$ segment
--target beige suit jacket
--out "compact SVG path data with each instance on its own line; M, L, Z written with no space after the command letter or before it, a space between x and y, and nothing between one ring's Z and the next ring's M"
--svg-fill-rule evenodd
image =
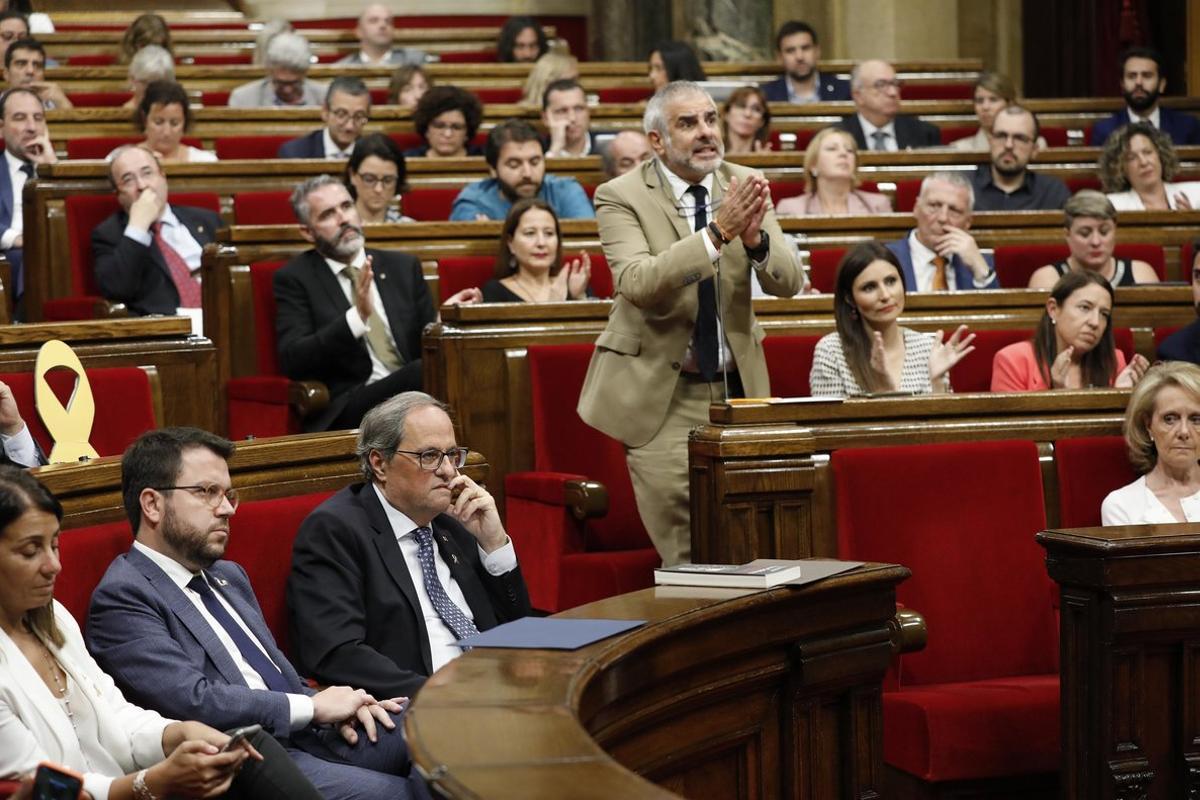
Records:
M634 170L599 187L595 201L601 243L614 277L614 301L606 329L598 338L577 409L584 422L631 447L642 446L655 435L665 418L694 329L698 306L697 283L720 272L719 295L724 331L748 396L769 396L769 383L761 341L765 336L751 309L751 273L756 274L765 292L789 298L801 288L801 273L792 242L783 235L772 209L767 211L762 228L770 237L769 259L761 270L753 270L740 239L722 248L716 271L701 236L678 210L661 165L653 158ZM713 202L718 203L735 175L741 181L756 173L748 168L726 163L714 173Z

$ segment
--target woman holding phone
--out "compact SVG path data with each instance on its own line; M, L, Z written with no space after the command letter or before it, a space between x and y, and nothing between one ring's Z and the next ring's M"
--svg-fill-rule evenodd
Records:
M33 772L41 762L51 762L82 775L84 792L96 800L119 800L174 797L203 798L224 796L233 785L238 796L260 798L316 798L320 796L275 739L260 732L226 750L231 737L202 723L173 721L129 703L87 652L78 624L53 597L55 582L62 569L58 547L62 506L38 481L21 469L0 466L0 778L17 778Z

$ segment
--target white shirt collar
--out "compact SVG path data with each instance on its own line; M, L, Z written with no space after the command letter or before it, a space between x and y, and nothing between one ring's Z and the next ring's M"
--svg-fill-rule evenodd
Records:
M398 540L405 537L413 535L419 526L410 518L391 504L377 484L372 482L371 486L382 505L389 522Z
M917 230L914 227L909 236L909 240L910 254L914 264L930 262L937 254L924 245L920 240L917 234Z
M364 50L359 50L358 57L361 63L366 64L389 64L393 56L394 48L390 48L377 60L371 60Z
M326 158L349 158L350 152L353 148L353 143L348 150L342 150L332 139L328 127L322 128L323 151Z
M788 96L788 102L795 103L806 103L820 100L821 79L819 71L814 70L813 77L813 91L806 95L801 95L796 92L790 77L785 74L784 78Z
M168 202L164 207L163 211L158 220L168 227L175 227L181 225L181 224Z
M660 170L666 177L673 197L677 205L682 204L688 189L693 185L676 174L665 166L660 160L658 164ZM713 180L713 173L709 173L698 183L708 191L708 195L711 203Z
M12 152L5 150L4 153L8 163L9 174L13 174L20 170L24 165L33 163L15 156Z
M166 555L147 546L140 541L135 540L132 546L157 565L179 588L184 589L196 574L192 572L178 562Z
M336 277L341 275L347 266L353 266L361 269L365 262L365 249L360 249L348 264L337 261L326 257L324 260L331 269Z
M1127 106L1127 115L1130 120L1134 122L1141 121L1147 122L1157 129L1161 129L1161 120L1160 107L1156 104L1149 115L1143 116Z
M872 134L877 131L881 131L885 132L891 137L891 141L898 146L898 140L896 136L895 129L894 120L890 121L886 124L878 127L871 123L860 113L856 115L864 134L864 139L867 145L868 149L871 149L872 141Z

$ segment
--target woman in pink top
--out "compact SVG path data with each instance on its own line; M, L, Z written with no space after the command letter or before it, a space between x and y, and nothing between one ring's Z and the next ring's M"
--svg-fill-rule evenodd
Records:
M991 388L993 392L1040 391L1050 389L1076 389L1098 387L1132 387L1150 365L1139 353L1126 365L1123 353L1116 348L1110 320L1114 294L1110 284L1097 273L1089 270L1068 273L1055 284L1046 303L1046 309L1032 339L1010 345L1000 350L994 357Z
M804 165L806 185L805 193L779 202L776 208L776 216L841 215L867 215L892 212L891 202L887 196L857 189L860 180L857 170L857 145L852 135L842 129L830 127L822 130L816 134L805 152Z

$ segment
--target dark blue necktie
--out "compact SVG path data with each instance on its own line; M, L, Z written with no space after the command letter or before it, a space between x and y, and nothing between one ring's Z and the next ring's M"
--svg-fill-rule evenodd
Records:
M433 532L429 526L421 526L416 529L415 534L418 544L418 559L426 592L437 614L459 640L479 632L473 621L450 599L437 574L432 540ZM464 652L471 649L467 646L461 646Z
M693 345L699 371L706 381L714 381L718 368L718 333L716 309L715 280L710 277L700 282L698 286L699 305L693 338ZM707 189L702 185L692 185L687 190L695 200L695 231L703 231L707 226Z
M218 599L202 573L193 577L187 587L199 594L208 612L222 627L228 634L238 649L243 658L262 678L269 690L278 692L299 693L299 687L292 687L280 671L265 655L233 618Z

